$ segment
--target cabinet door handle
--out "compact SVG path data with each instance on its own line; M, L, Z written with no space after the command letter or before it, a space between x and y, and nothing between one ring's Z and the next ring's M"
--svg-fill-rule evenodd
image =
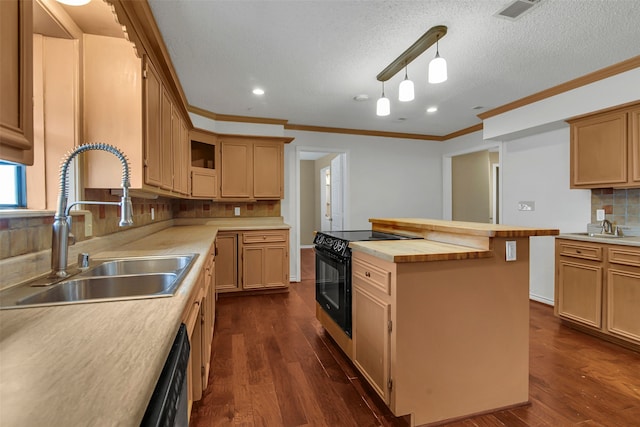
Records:
M365 276L367 277L371 277L370 272L366 271L368 272L365 272Z

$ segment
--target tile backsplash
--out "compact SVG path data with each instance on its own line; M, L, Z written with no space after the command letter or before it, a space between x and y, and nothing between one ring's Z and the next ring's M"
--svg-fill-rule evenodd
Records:
M640 225L640 189L595 189L591 191L591 222L596 224L596 209L605 209L605 217L614 224L619 225Z
M80 207L92 213L86 216L72 213L71 231L75 236L77 242L112 234L175 218L223 218L246 217L280 217L280 200L235 203L215 202L208 200L188 200L159 197L155 199L148 199L132 197L134 227L119 228L120 208L114 205L84 205ZM18 215L0 218L0 260L41 251L51 248L53 212L43 212L38 214ZM85 189L85 200L119 202L121 198L111 194L110 190L96 189ZM91 221L91 233L88 237L85 233L86 227L85 221ZM240 216L235 215L235 207L240 208ZM154 220L150 219L152 208L154 213Z
M245 202L230 203L226 202L218 202L195 200L176 200L173 205L173 218L222 218L245 217L277 217L281 215L280 200L257 201L249 203ZM239 216L235 216L235 208L239 208L240 212Z

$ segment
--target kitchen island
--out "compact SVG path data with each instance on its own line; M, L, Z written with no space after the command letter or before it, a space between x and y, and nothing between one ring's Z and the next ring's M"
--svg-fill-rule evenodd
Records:
M413 425L437 423L528 403L529 347L529 236L558 235L557 230L421 219L393 219L370 219L373 230L424 238L420 240L351 242L353 266L353 362L396 416L411 415Z

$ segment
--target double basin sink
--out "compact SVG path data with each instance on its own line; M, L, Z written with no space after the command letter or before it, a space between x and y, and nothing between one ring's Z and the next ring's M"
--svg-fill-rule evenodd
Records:
M179 286L196 258L198 254L159 256L102 259L93 261L90 267L59 283L48 284L45 277L0 292L0 308L16 308L40 305L53 305L89 302L110 301L172 296Z

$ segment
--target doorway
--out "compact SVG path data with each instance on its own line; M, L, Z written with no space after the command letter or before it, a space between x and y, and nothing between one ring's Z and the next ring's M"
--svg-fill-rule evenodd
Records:
M501 211L500 197L501 181L500 165L501 161L501 148L498 142L492 146L472 149L461 152L443 155L443 220L465 221L496 224L500 223Z
M301 151L299 155L299 212L300 230L299 235L301 247L310 247L313 243L314 232L322 230L340 230L345 228L345 175L346 153L342 152L314 151Z

